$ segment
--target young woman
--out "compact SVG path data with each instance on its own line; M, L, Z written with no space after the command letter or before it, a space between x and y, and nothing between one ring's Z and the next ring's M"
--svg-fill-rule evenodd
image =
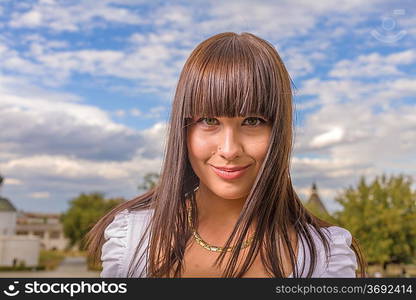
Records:
M238 34L227 32L210 37L195 48L187 60L180 75L173 103L163 164L157 186L146 193L117 207L101 219L87 235L90 254L95 260L101 259L103 268L101 277L348 277L365 276L365 264L357 242L347 230L325 222L315 217L304 208L292 185L289 169L293 135L292 120L292 94L290 77L279 55L270 43L250 33Z

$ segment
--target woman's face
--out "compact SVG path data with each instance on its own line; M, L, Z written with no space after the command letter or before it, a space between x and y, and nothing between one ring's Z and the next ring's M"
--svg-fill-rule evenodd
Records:
M187 143L189 160L194 171L200 180L200 184L203 185L219 197L226 199L235 199L247 197L263 162L267 152L271 131L271 124L265 118L254 116L229 118L225 117L205 117L197 116L192 121L197 122L188 127ZM247 167L243 171L231 172L226 172L218 170L217 168L237 168Z

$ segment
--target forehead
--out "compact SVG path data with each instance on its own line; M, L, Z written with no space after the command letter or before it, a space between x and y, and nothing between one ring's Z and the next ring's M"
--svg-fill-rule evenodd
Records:
M263 47L259 49L251 44L245 44L235 43L232 48L227 45L218 45L205 51L201 51L199 55L195 56L184 73L182 79L181 101L182 113L185 118L192 118L196 116L225 117L240 117L256 115L265 117L269 119L274 119L276 114L280 110L286 94L291 94L290 84L284 80L275 57L266 53Z
M274 110L271 106L270 103L263 100L243 99L245 100L237 99L233 100L226 95L221 98L222 94L215 97L209 97L209 95L202 94L198 97L196 97L194 101L189 101L190 103L186 105L187 109L185 109L184 114L185 118L207 117L224 118L242 118L250 116L256 116L270 119L274 117Z

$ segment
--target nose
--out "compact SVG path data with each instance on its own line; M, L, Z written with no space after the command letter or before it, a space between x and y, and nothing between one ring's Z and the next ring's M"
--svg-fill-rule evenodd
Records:
M231 161L233 160L241 154L243 150L241 142L237 132L235 132L235 130L231 128L225 128L221 137L220 136L220 141L218 145L218 154L221 156L225 159Z

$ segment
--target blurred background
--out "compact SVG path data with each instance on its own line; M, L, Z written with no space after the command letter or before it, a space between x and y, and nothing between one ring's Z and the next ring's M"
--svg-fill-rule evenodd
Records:
M369 265L367 272L369 277L416 277L416 66L416 27L415 8L411 1L314 1L165 1L113 0L75 1L39 0L24 1L0 0L0 277L97 277L101 267L88 264L82 238L91 226L109 209L144 192L156 183L161 165L170 107L179 74L186 59L195 46L208 37L226 31L253 33L271 42L279 52L294 82L295 120L295 140L291 172L296 191L313 213L333 223L347 228L361 244Z

